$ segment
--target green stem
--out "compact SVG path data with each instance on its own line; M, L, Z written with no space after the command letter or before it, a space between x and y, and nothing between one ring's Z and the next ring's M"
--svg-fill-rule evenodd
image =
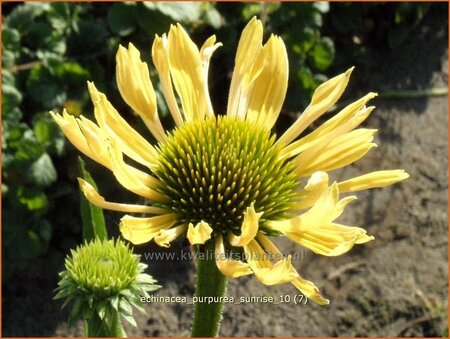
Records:
M222 316L223 302L223 298L226 291L227 279L217 268L215 260L215 239L211 239L203 246L196 248L197 269L196 284L196 297L197 301L194 305L194 316L191 337L217 337Z
M110 315L112 316L111 323L111 328L106 325L105 321L101 320L99 316L95 312L91 318L85 321L85 331L86 337L111 337L120 338L127 337L122 327L119 314L116 310Z

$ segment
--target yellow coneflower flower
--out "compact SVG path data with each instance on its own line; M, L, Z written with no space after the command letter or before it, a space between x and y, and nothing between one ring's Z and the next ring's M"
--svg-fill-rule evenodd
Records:
M313 283L301 277L292 264L290 256L284 258L271 240L270 236L285 236L317 254L335 256L347 252L356 244L365 243L373 239L363 228L342 225L335 221L355 196L340 198L340 194L389 185L407 178L408 174L401 170L377 171L340 182L329 182L328 172L348 165L360 159L373 147L374 129L358 128L374 109L365 105L377 94L370 93L346 107L309 134L298 138L303 131L335 104L347 86L352 69L327 81L316 89L309 105L290 128L278 138L271 131L279 115L286 94L288 81L288 61L285 45L280 37L272 35L266 43L262 44L263 30L261 22L254 17L246 26L239 41L229 95L226 115L215 115L208 91L208 69L212 54L220 45L214 36L210 37L199 50L179 24L172 26L167 36L155 37L151 53L168 107L176 125L174 131L166 132L158 117L155 94L146 63L141 61L139 51L130 43L128 49L120 46L117 55L117 82L120 93L126 102L141 118L158 142L157 146L150 144L123 119L107 99L91 82L88 86L95 110L97 124L83 117L76 118L66 112L62 115L51 113L69 140L84 154L111 170L121 185L149 201L149 205L124 204L106 201L86 180L78 179L81 189L91 203L105 209L129 213L145 213L147 217L126 215L121 219L120 228L123 237L136 245L154 240L159 246L168 247L177 237L186 236L192 245L215 242L217 268L230 279L253 273L264 284L270 285L290 282L309 298L320 304L328 303ZM127 163L128 157L143 166L138 168ZM245 254L240 260L230 256L230 252Z

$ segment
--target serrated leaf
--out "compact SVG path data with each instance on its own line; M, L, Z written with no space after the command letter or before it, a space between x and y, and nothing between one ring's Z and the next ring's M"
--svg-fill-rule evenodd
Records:
M55 182L57 178L57 174L56 170L53 165L52 161L50 157L47 153L43 153L41 157L32 164L29 171L30 177L33 181L33 182L42 187L46 187L50 185Z
M91 204L86 198L82 192L80 192L81 208L81 213L83 225L83 239L87 241L93 240L97 237L100 239L107 239L107 232L104 219L103 210ZM78 164L80 175L80 177L88 182L96 189L98 189L93 179L85 168L85 164L81 157L79 157Z

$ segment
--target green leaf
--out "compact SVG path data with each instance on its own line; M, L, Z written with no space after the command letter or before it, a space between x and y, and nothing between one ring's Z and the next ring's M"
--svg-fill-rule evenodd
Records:
M20 35L19 31L13 28L4 27L2 31L2 42L3 48L8 49L14 51L16 51L20 49Z
M18 189L17 193L20 203L26 206L29 210L33 211L42 210L48 207L48 203L47 198L45 194L39 189L35 187L28 187L22 186Z
M122 313L122 317L129 323L134 327L137 327L137 324L133 316L131 315L123 315Z
M317 69L320 71L326 70L332 63L334 59L335 54L335 50L333 41L329 38L323 37L318 44L315 45L312 51L311 56Z
M44 240L47 245L50 240L51 240L52 232L52 225L45 219L41 219L37 222L36 223L36 228L37 226L39 232L40 238Z
M41 66L36 66L31 71L27 81L28 97L35 102L42 104L43 109L54 109L55 107L62 106L65 101L67 96L64 84L50 74L48 70Z
M329 2L321 1L317 1L319 2L313 2L313 7L318 10L318 11L322 13L326 13L329 12L330 7Z
M205 19L207 23L215 29L219 29L222 25L222 18L219 12L216 8L212 7L208 8L205 14Z
M21 32L22 34L28 32L32 25L34 19L49 9L49 3L29 2L18 6L6 17L5 22L10 27L15 28Z
M48 146L53 140L57 134L57 130L55 124L47 114L45 115L40 115L34 125L33 129L37 139L41 144L44 147Z
M9 84L3 84L2 87L2 108L3 114L7 115L16 107L21 103L22 99L22 94L13 86Z
M40 186L45 187L49 186L57 180L57 174L50 157L47 153L43 153L41 157L32 164L29 171L30 176L34 183Z
M80 192L81 206L81 214L83 225L83 239L87 241L93 240L97 237L100 239L107 239L107 231L105 225L103 210L91 204L86 198L82 192ZM96 190L97 187L94 181L85 167L85 164L81 157L79 157L78 165L81 178L82 178L92 185Z
M182 23L190 23L194 22L200 18L201 12L201 2L178 2L174 3L166 2L144 2L143 5L150 9L158 11L175 21Z
M309 27L305 27L300 33L300 34L294 43L292 48L295 53L299 55L307 53L313 46L316 41L316 36L318 33L313 29Z
M120 36L125 36L129 35L134 32L137 26L136 13L136 3L116 3L109 9L107 17L109 26L112 32Z
M132 308L132 307L129 302L125 299L122 299L119 306L120 312L123 315L129 315L131 316L133 311Z
M26 128L19 129L19 133L23 129L23 133L21 136L20 140L17 140L17 144L13 146L15 146L18 150L15 156L16 160L23 160L34 161L38 159L42 155L44 151L42 147L34 134L35 133L26 126Z

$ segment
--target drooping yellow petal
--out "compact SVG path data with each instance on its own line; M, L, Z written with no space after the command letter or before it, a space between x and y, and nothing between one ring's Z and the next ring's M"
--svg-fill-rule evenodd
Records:
M281 38L277 36L272 35L261 51L261 56L264 60L264 65L259 75L255 80L250 94L246 119L268 130L272 128L277 119L284 101L287 89L288 79L288 62L286 48Z
M296 270L296 278L290 282L295 286L307 297L312 300L321 305L328 304L329 302L327 299L323 298L318 289L312 282L304 279L299 275ZM270 241L268 237L260 233L256 236L258 241L265 250L270 252L281 258L282 254L274 244Z
M252 269L251 271L250 265L239 260L230 259L226 257L226 253L224 247L222 235L219 234L216 238L215 248L216 256L216 264L219 270L227 277L232 278L236 278L245 275L252 274Z
M141 205L133 204L126 204L109 202L104 199L96 190L93 186L86 181L81 178L78 178L78 181L80 188L88 201L94 205L99 207L103 209L111 210L120 212L135 213L163 214L167 214L169 212L162 208L150 206Z
M90 158L108 168L110 168L109 160L109 156L105 156L105 151L106 147L104 147L99 139L99 135L92 136L92 140L88 141L85 134L82 131L79 125L81 121L73 116L69 114L64 110L62 115L52 112L50 114L54 120L62 130L64 134L74 146L84 154ZM92 141L94 142L99 141L96 145L98 147L94 152L90 146Z
M297 202L294 204L293 209L298 210L304 209L313 206L323 193L328 187L328 180L329 182L328 173L319 171L318 172L314 172L303 189L297 194L296 199Z
M339 200L339 191L336 181L331 186L324 191L315 203L310 209L298 216L287 220L271 221L267 221L265 226L270 229L284 233L291 232L293 233L298 232L303 228L309 228L318 227L323 224L329 224L342 214L346 205L357 198L354 196L350 196Z
M300 177L308 176L317 171L329 171L343 167L352 163L363 157L372 148L377 146L372 141L377 130L373 129L357 129L339 136L324 146L318 145L310 148L293 159L297 165L296 174Z
M123 155L115 141L110 140L110 151L112 171L116 178L122 186L134 193L154 201L166 201L167 197L155 190L160 184L159 180L125 163L123 159Z
M306 150L307 149L320 144L323 145L343 134L352 130L360 125L370 114L374 110L374 106L366 108L365 105L369 100L376 96L376 93L369 93L366 96L347 106L336 115L328 120L312 132L296 141L286 146L281 152L282 158L290 158Z
M124 100L143 120L150 131L159 142L164 142L167 138L163 127L158 116L156 97L150 78L148 67L146 63L141 61L140 54L131 42L127 49L120 45L116 57L117 62L116 73L116 77L118 88Z
M278 261L273 265L268 256L261 247L256 240L252 240L248 245L244 246L244 250L249 264L254 273L260 282L266 285L271 285L280 284L292 281L298 275L291 263L291 256Z
M314 283L305 279L304 279L300 276L296 277L291 283L298 289L308 298L320 305L327 305L330 303L328 299L324 298L320 293L319 289L316 287Z
M183 225L175 227L161 230L160 232L154 239L157 244L162 247L166 247L166 248L170 247L170 243L186 232L187 228L188 228L187 225Z
M183 118L178 106L174 92L171 77L170 79L169 63L167 47L167 38L165 34L161 37L156 35L153 43L152 50L152 58L158 73L163 93L166 100L167 105L169 109L177 127L183 126L184 122Z
M386 170L382 171L377 171L349 179L342 182L338 183L339 191L342 192L353 192L368 189L388 186L403 180L409 178L409 174L402 170Z
M229 241L232 246L239 246L241 247L248 244L256 236L259 226L259 220L262 216L263 212L256 213L254 207L254 203L251 203L250 208L249 206L244 214L244 219L242 223L241 230L241 235L237 236L233 234L230 234Z
M134 160L152 169L156 167L158 154L155 148L151 145L124 120L107 99L105 95L97 90L92 82L88 82L88 87L91 97L94 104L96 120L100 126L110 137L116 141L122 151L128 156Z
M168 214L164 215L147 218L142 218L132 217L127 215L122 218L120 224L120 230L124 238L137 245L140 244L145 243L151 240L160 233L160 231L164 229L169 228L175 224L176 220L176 216L173 214Z
M268 221L266 225L269 229L277 230L299 244L319 254L330 256L334 256L339 255L348 251L356 244L364 243L375 238L366 235L366 231L361 228L341 225L331 222L341 215L345 207L350 202L357 197L351 196L339 200L339 191L336 183L333 183L321 196L312 208L299 216L291 219L279 221Z
M362 244L374 239L374 236L368 236L366 231L362 228L337 224L333 223L312 227L303 227L302 225L298 225L299 231L294 233L286 232L286 236L302 246L303 246L311 250L315 253L327 256L337 256L347 252L356 244Z
M205 89L204 88L205 93L205 97L207 101L207 115L213 116L214 114L209 93L208 82L209 64L212 56L216 49L222 46L222 43L216 43L216 36L214 35L207 39L200 50L200 54L202 65L204 81Z
M175 88L180 98L186 121L190 121L204 118L208 111L208 99L205 90L207 85L204 78L201 57L198 48L190 38L180 24L171 27L168 37L168 57L170 70Z
M96 161L102 164L109 169L112 169L110 161L108 146L108 137L104 130L96 124L90 120L82 116L76 120L90 150Z
M333 78L320 85L315 91L310 104L289 129L279 138L278 143L286 145L293 141L297 137L314 121L334 105L340 97L347 86L353 67L343 73Z
M261 71L264 65L264 58L261 54L262 46L263 29L261 21L253 17L251 21L245 27L240 38L236 54L235 65L231 82L228 100L227 115L231 116L244 118L246 113L249 99L249 92L253 83Z
M213 230L209 225L209 224L203 221L199 222L195 226L191 223L188 225L187 236L188 239L191 244L192 245L199 244L203 244L208 240L211 238L211 234Z

